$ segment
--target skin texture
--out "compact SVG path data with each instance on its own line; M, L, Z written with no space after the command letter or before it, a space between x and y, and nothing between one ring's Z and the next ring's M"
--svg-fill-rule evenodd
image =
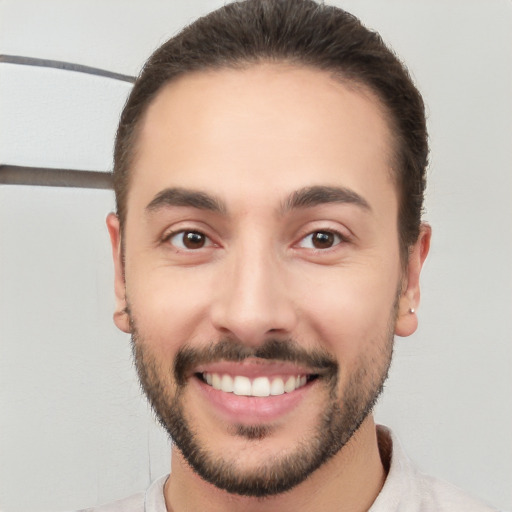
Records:
M165 487L168 510L309 510L367 510L381 489L386 475L379 457L373 418L368 412L385 378L391 357L393 334L408 336L417 328L417 317L408 310L419 305L419 274L429 247L430 229L424 225L405 268L401 265L397 229L397 195L391 167L393 140L381 106L369 91L344 84L317 70L274 64L261 64L242 70L221 70L187 75L166 86L155 98L143 121L129 190L123 261L118 220L112 213L107 220L114 254L117 310L114 316L117 327L133 334L140 377L165 422L168 409L179 404L181 417L210 461L219 460L245 479L270 469L302 448L302 455L320 440L326 414L335 405L345 422L335 436L348 442L289 492L263 498L228 493L198 477L175 445L173 452L172 475ZM208 370L209 360L192 359L191 369L182 376L175 369L176 356L186 349L199 352L227 340L250 356L246 362L268 373L274 360L258 357L258 350L271 340L291 343L305 354L323 354L337 367L335 380L321 377L305 387L295 405L265 421L244 409L238 420L210 400L207 387L194 373ZM309 364L293 360L287 363L300 371L317 373ZM293 201L312 186L317 193L316 200ZM182 232L199 233L188 248ZM229 367L236 374L245 374L242 361ZM315 232L325 243L315 246ZM257 426L261 435L248 435ZM352 438L350 429L359 428Z

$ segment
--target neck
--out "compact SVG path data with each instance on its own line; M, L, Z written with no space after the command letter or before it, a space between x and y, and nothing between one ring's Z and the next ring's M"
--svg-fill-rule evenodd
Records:
M279 510L283 512L300 512L308 510L321 510L325 512L360 512L368 510L378 495L384 483L386 476L379 453L375 423L371 414L364 422L348 443L333 457L303 482L286 493L266 498L254 498L230 494L201 479L190 467L177 449L173 446L172 473L165 486L164 493L168 512L182 512L186 510L208 510L212 512L251 512L255 511L262 512Z

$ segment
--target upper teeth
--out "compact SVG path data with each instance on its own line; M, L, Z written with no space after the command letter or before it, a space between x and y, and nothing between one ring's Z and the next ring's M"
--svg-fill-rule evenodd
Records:
M237 395L262 397L266 397L270 395L280 395L291 392L305 385L308 378L304 375L300 376L278 377L258 377L252 380L244 376L237 376L233 377L227 374L209 373L204 373L203 376L205 381L215 389L227 392L232 392Z

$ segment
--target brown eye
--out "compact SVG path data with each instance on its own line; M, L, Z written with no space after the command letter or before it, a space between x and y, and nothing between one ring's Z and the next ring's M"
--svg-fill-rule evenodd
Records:
M202 233L193 231L182 231L174 234L169 240L172 245L179 249L190 250L195 250L200 249L204 247L209 244L209 240L207 236Z
M329 248L333 246L335 241L335 237L333 233L325 232L317 232L312 235L312 242L314 247L318 249L324 249Z
M205 236L200 233L194 232L185 232L183 235L183 240L184 246L190 249L197 249L203 247L205 244Z
M330 231L317 231L310 234L303 238L299 244L300 247L304 248L315 249L319 250L331 248L340 243L342 239L340 235L334 232Z

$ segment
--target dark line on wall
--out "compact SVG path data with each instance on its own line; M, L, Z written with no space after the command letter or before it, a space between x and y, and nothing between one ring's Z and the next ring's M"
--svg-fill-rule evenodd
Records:
M102 69L79 64L62 61L21 56L7 55L0 55L0 62L13 64L51 68L59 69L63 70L89 74L132 83L135 83L135 77L114 72Z
M94 189L112 189L112 175L107 172L102 172L82 170L75 170L51 168L43 168L9 165L0 165L0 184L9 185L24 185L58 187L68 187Z

